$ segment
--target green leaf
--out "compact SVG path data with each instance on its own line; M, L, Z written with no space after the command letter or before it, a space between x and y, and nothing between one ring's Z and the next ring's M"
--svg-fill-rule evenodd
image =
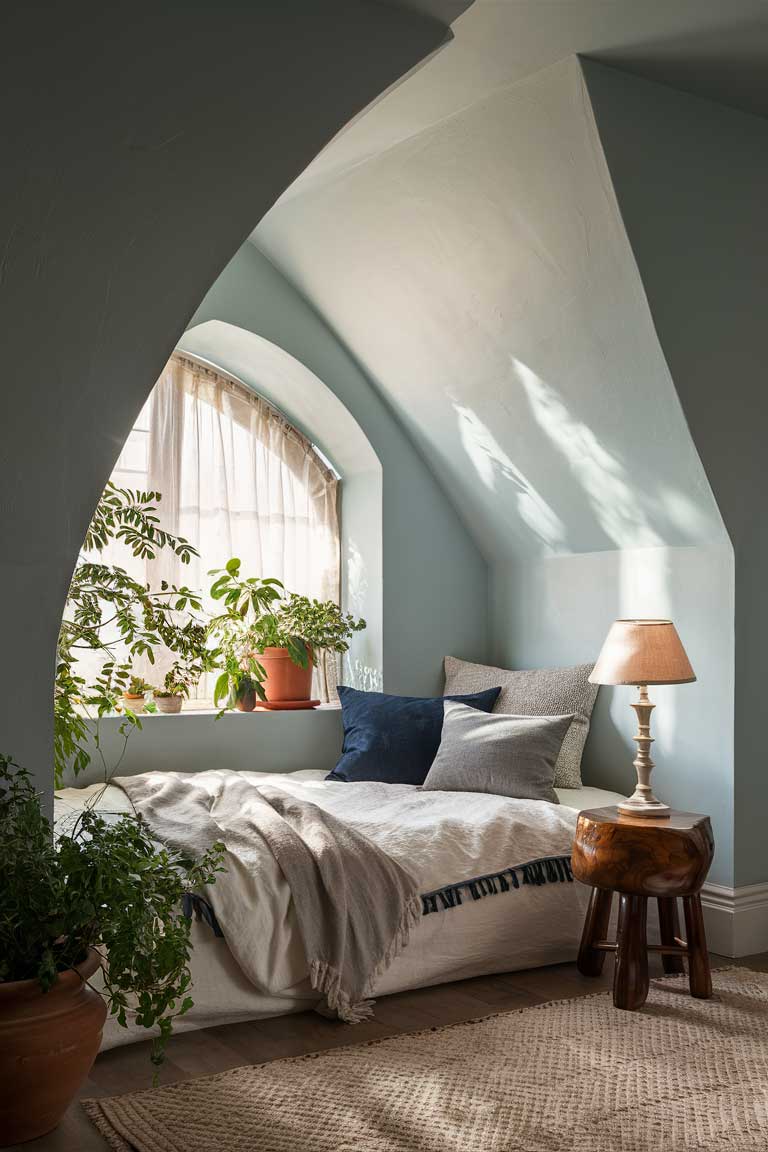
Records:
M229 688L229 677L227 672L222 672L216 681L214 689L214 705L218 706L220 700L227 695Z

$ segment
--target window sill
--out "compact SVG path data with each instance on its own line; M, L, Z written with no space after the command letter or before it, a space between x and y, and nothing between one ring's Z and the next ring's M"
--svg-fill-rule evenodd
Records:
M211 701L189 701L184 704L181 711L176 713L163 713L159 711L153 712L142 711L135 714L143 721L157 717L165 719L169 718L176 719L187 716L218 716L222 708L214 707ZM253 712L242 712L237 709L226 709L225 715L241 716L270 714L285 715L294 715L300 713L341 712L341 703L322 703L311 709L269 709L256 707ZM104 715L103 720L124 720L124 713L115 711ZM80 713L95 723L95 718L88 716L84 711Z

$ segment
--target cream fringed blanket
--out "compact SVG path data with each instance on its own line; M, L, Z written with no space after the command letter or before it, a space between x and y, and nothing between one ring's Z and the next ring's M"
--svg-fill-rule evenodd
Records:
M638 1013L615 1010L609 993L560 1002L482 1020L294 1059L235 1069L222 1074L121 1097L86 1101L87 1113L117 1152L386 1152L748 1152L764 1152L768 1147L768 974L739 969L713 972L715 997L709 1001L691 999L683 976L653 982L646 1006Z
M226 842L225 871L216 882L217 915L234 955L251 947L247 923L250 910L259 902L266 845L288 883L307 957L312 987L323 995L328 1007L346 1022L356 1023L371 1013L370 988L408 941L409 931L422 914L415 879L368 838L312 803L271 786L259 785L236 773L212 772L199 774L152 773L115 780L160 841L190 855L199 855L217 841ZM258 942L259 947L270 949L270 940Z

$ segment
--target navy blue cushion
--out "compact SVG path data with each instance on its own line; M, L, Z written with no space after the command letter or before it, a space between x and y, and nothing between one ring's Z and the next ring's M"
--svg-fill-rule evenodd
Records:
M444 699L458 701L490 714L500 691L500 687L466 695L432 698L401 697L375 692L360 691L346 686L338 686L338 692L342 708L344 739L341 759L326 779L351 782L368 781L418 785L423 783L437 753L441 737L444 712Z

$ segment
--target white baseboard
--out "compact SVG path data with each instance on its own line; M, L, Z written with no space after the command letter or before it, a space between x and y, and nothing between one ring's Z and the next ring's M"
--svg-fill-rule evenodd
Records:
M713 884L705 884L701 894L708 948L712 952L731 957L743 957L768 950L768 882L736 888Z

